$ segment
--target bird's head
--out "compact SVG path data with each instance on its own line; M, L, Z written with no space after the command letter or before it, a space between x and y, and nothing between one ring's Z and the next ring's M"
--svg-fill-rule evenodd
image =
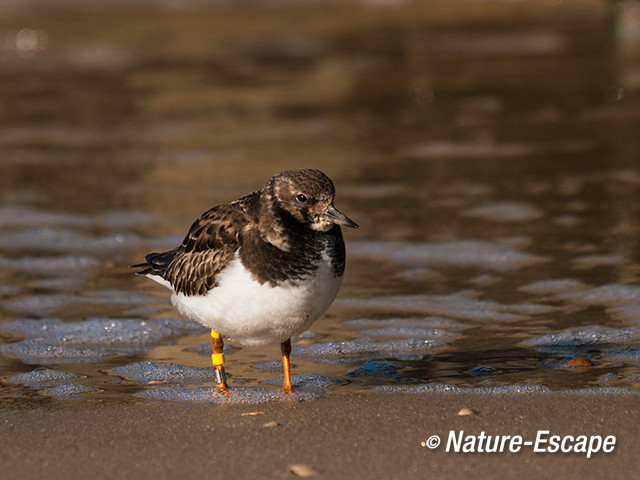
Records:
M303 170L293 170L280 173L273 178L273 191L275 200L280 208L291 215L295 219L316 231L328 231L335 225L357 228L359 226L333 206L335 192L335 188L331 180L323 173L318 170L310 169Z

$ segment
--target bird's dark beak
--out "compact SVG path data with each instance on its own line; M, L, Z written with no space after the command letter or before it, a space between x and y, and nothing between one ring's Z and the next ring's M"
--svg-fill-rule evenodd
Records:
M330 205L324 212L321 216L327 220L335 224L340 225L347 226L353 228L358 228L358 225L343 214L332 205Z

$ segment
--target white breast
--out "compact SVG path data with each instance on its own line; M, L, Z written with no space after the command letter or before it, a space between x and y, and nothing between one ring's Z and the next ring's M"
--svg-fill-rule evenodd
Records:
M314 276L295 285L271 286L267 283L261 284L255 281L237 256L218 276L218 286L205 295L197 296L188 296L174 292L171 298L172 302L182 315L198 322L222 334L223 338L234 340L245 345L258 345L283 341L305 330L326 311L336 297L342 281L342 277L335 277L330 259L323 257Z

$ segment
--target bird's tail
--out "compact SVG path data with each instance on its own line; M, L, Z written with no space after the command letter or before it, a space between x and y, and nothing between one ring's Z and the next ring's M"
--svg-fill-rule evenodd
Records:
M164 274L177 252L178 248L162 253L150 253L145 256L145 262L139 264L131 265L130 268L143 269L134 273L138 275L156 275L164 278Z

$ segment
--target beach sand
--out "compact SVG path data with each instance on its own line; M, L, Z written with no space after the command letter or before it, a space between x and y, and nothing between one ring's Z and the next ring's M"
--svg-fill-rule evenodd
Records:
M26 410L17 408L0 411L0 455L3 479L47 478L51 479L100 478L170 479L187 478L295 478L301 475L335 479L420 478L456 479L461 478L560 478L565 479L638 478L640 467L637 444L640 427L640 403L637 395L556 393L517 394L436 393L430 394L367 394L341 395L303 402L287 401L258 404L213 405L156 401L114 405L68 400L45 408ZM447 453L445 443L450 430L476 435L521 435L524 440L535 440L538 430L549 430L551 435L615 435L615 449L610 453L597 453L588 459L584 453L534 453L529 446L516 453ZM443 439L440 447L432 451L420 444L435 433ZM458 416L463 406L475 411L476 415Z

